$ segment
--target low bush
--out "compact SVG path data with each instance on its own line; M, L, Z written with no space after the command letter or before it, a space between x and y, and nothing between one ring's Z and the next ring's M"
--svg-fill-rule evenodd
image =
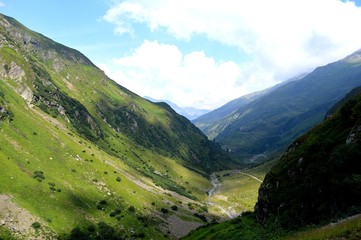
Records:
M40 223L38 222L34 222L34 224L33 222L31 226L35 229L37 229L41 227Z

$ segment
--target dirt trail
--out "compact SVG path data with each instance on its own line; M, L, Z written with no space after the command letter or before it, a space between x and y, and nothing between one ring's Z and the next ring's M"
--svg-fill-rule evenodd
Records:
M262 183L263 181L255 176L241 171L236 172L250 177Z

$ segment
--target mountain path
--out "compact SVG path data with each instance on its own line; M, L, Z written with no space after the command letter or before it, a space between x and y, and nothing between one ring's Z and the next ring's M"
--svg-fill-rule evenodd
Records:
M245 175L250 177L256 180L257 181L261 182L262 184L263 181L255 176L245 172L239 171L237 173Z

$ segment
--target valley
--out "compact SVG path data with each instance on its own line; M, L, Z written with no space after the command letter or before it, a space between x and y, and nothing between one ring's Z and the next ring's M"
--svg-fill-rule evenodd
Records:
M172 239L180 238L193 229L209 222L229 219L219 209L206 204L207 192L213 187L207 176L213 172L236 166L235 162L216 144L212 142L185 118L175 113L166 103L153 104L111 81L84 56L75 50L70 49L24 27L14 19L0 15L0 32L2 36L0 52L0 132L0 157L2 165L0 177L1 215L0 239L43 238L76 239L80 237L92 238L96 235L111 239L123 238ZM223 200L218 206L224 209L232 204ZM18 218L20 212L24 212L23 220Z
M361 50L341 60L316 69L304 76L266 90L241 97L212 112L207 113L194 121L204 133L186 118L178 114L166 103L146 100L110 79L84 55L27 28L13 18L0 15L0 239L181 239L312 239L332 239L338 236L357 239L360 235L361 169L360 162L361 124L361 77Z

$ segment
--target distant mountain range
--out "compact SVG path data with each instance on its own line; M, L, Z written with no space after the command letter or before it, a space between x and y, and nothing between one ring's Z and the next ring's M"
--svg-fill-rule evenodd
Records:
M239 98L193 121L207 136L219 143L233 155L238 161L248 164L254 164L264 161L273 154L284 149L296 138L323 120L325 114L333 104L343 97L347 92L361 84L361 51L357 51L344 59L316 69L300 79L288 82L281 86Z
M191 107L180 107L176 104L168 100L163 100L155 99L151 97L147 96L144 96L145 99L147 99L152 102L156 103L163 102L168 104L174 111L190 120L193 120L211 111L212 110L202 109L198 109Z

